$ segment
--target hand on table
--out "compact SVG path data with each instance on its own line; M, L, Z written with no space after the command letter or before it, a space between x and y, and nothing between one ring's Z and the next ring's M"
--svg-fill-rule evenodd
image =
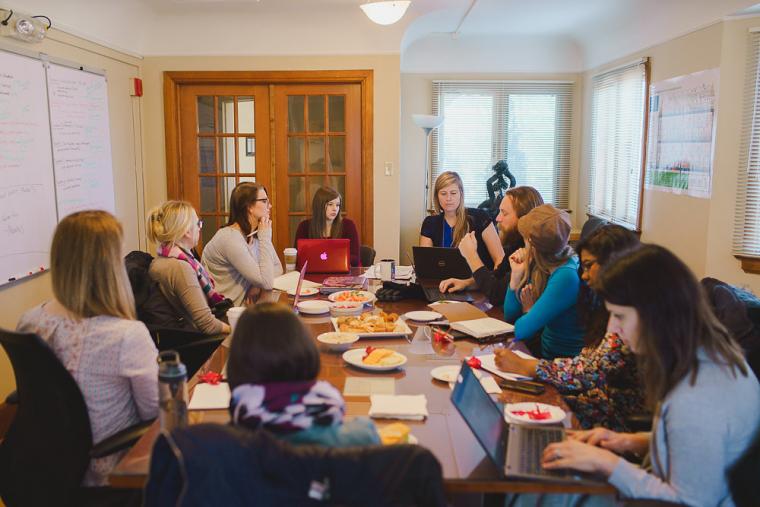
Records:
M251 305L256 303L264 291L259 287L250 287L248 290L244 299L244 305Z
M536 373L537 360L526 359L519 356L510 350L506 349L498 348L494 350L496 367L500 370L513 373L517 373L525 376L534 377Z

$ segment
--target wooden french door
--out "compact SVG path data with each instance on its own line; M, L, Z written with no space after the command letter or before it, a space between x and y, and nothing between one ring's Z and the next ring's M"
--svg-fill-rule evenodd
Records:
M258 181L270 189L272 181L269 118L269 94L267 86L187 86L182 89L180 100L181 160L181 194L177 197L191 202L204 222L199 249L225 224L229 209L229 197L236 184L242 181Z
M275 87L274 95L275 107L275 150L277 237L279 244L293 245L295 233L299 223L311 215L312 197L318 188L325 185L335 188L343 197L341 213L361 222L361 182L360 87L356 84L343 85L287 85Z
M357 223L363 244L371 244L372 233L371 98L371 71L336 71L325 73L244 73L247 79L241 79L236 72L165 73L167 172L169 198L187 200L193 204L204 222L199 249L227 222L230 192L240 181L257 181L266 186L273 204L274 242L279 253L292 244L298 223L311 215L311 200L317 188L324 185L335 187L343 196L342 212ZM274 76L286 82L266 78Z

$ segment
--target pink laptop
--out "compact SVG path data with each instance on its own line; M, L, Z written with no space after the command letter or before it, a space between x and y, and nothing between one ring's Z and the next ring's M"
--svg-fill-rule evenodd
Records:
M297 242L297 269L300 269L308 260L308 273L346 273L350 271L350 239L299 239Z

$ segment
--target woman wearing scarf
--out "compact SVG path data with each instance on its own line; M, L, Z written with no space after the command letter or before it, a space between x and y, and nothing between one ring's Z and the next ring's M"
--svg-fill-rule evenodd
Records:
M198 217L192 205L184 201L168 201L150 211L147 221L147 235L149 240L158 244L157 257L152 261L149 272L152 279L158 282L161 290L172 306L201 332L210 335L230 332L229 325L216 318L211 309L225 299L224 295L216 292L214 280L192 253L192 249L197 245L203 222Z
M253 430L264 429L293 444L313 444L334 447L380 444L380 440L373 423L368 418L356 418L344 423L345 404L340 392L328 382L315 380L321 367L319 353L308 331L289 307L273 303L262 303L247 309L239 319L233 335L227 369L229 385L232 391L230 411L233 424L247 427Z

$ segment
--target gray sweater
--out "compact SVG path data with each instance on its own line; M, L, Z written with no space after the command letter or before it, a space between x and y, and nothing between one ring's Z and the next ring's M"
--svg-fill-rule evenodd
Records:
M249 246L239 229L227 226L218 230L209 243L204 246L202 257L202 262L216 282L216 289L232 300L236 306L241 305L249 288L258 287L270 291L273 287L274 278L283 272L282 267L271 240L272 234L270 229L260 231L258 238L254 238Z
M209 335L221 333L224 323L214 317L194 270L187 262L174 258L156 257L151 263L149 273L151 278L158 282L161 290L175 310L193 323L198 330Z
M748 376L732 375L729 369L715 362L700 349L698 375L694 385L690 385L689 374L669 393L657 411L650 442L651 473L622 459L608 480L624 497L655 499L695 506L734 506L728 487L726 472L748 447L760 425L760 386L753 372L748 367Z

